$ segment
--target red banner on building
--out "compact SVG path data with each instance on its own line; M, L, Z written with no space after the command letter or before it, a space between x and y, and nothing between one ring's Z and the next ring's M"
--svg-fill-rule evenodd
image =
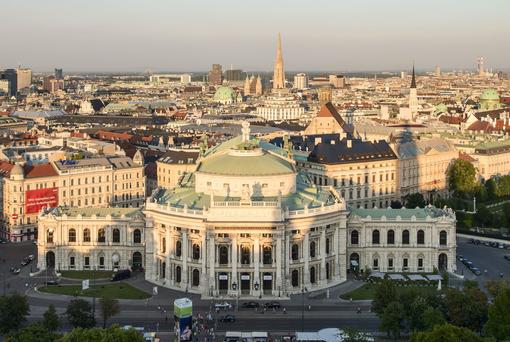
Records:
M50 207L54 207L58 205L58 188L48 188L44 189L31 190L26 191L25 200L25 213L28 214L38 213L41 208L49 206Z

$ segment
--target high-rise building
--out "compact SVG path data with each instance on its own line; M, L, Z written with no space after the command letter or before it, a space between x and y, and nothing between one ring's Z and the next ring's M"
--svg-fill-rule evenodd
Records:
M484 59L483 57L479 57L478 59L478 63L477 67L478 75L480 76L484 76L485 74L484 63Z
M9 83L9 94L7 94L11 97L17 95L17 88L18 90L17 83L17 73L15 69L5 69L1 78L7 80Z
M341 75L329 75L329 83L335 88L344 88L346 83L346 79L345 76Z
M222 66L219 64L214 64L212 65L212 69L213 70L209 71L209 83L213 85L221 85L222 83Z
M278 38L277 53L274 67L273 82L273 90L281 89L285 88L285 83L284 64L282 55L281 36L279 33Z
M308 77L307 75L303 73L299 73L294 76L294 88L299 89L304 89L308 88Z
M434 72L434 76L439 77L441 76L441 70L439 65L438 64L435 68Z
M19 68L16 70L17 76L17 90L20 90L25 88L30 87L30 86L32 82L32 70L27 68Z
M4 79L0 79L0 96L4 96L9 94L10 84L9 86L9 81Z
M243 71L240 69L229 69L224 72L224 76L225 80L230 81L242 81L243 77Z
M64 89L64 80L60 79L56 79L55 76L51 75L49 76L45 76L43 79L43 89L48 92L51 93Z
M63 79L63 69L55 68L54 71L54 75L57 80L59 80Z

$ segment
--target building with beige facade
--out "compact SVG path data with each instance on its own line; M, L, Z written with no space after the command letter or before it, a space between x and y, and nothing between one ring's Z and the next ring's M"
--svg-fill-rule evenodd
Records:
M405 200L406 196L416 193L421 193L426 200L432 202L436 196L444 197L448 196L447 173L449 167L453 161L459 157L459 153L455 148L453 144L446 140L439 138L434 138L423 140L413 140L397 144L394 148L398 155L399 159L399 185L401 198Z
M76 160L65 160L35 165L25 165L17 164L12 168L8 177L3 178L4 221L3 236L14 241L19 241L36 238L36 224L39 211L44 207L53 207L58 205L76 207L102 207L115 206L127 208L132 207L140 207L145 201L145 180L143 164L143 156L138 151L134 158L124 157L107 157Z
M439 270L451 272L456 271L456 220L454 212L450 209L440 209L430 206L420 209L352 209L347 223L348 231L347 247L350 268L370 269L371 271L388 272L430 273Z
M41 269L72 270L102 270L125 269L143 269L145 252L144 231L145 221L139 208L88 208L58 207L44 210L39 214L38 227L38 262L37 267Z
M179 180L186 174L195 171L196 166L196 162L199 156L199 151L169 150L157 160L157 186L168 189L174 188L178 183Z
M494 176L510 174L510 140L503 141L495 141L483 143L476 146L474 153L470 153L470 156L476 160L478 175L485 180L489 179Z

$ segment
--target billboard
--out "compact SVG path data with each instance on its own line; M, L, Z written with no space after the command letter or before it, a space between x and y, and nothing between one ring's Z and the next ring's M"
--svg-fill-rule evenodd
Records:
M38 213L41 208L49 206L50 207L54 207L58 205L58 188L47 188L43 189L29 190L25 192L25 213L28 214Z

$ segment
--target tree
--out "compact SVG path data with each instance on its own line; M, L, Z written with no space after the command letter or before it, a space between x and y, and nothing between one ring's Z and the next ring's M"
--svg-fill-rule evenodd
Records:
M119 304L118 300L110 297L104 296L100 298L99 302L100 312L103 319L103 328L107 328L106 327L107 320L120 312Z
M499 293L495 299L493 304L490 305L488 311L488 320L485 326L485 330L486 334L492 336L498 340L503 340L510 336L510 288L503 288Z
M66 312L67 319L68 319L72 326L76 327L87 328L95 326L95 319L93 316L91 305L86 300L80 299L75 299L70 301L67 307Z
M505 279L503 280L504 279L500 280L488 280L485 285L486 288L489 293L493 298L497 297L500 292L506 289L510 289L510 281Z
M437 325L439 325L446 324L446 320L444 317L443 313L438 308L430 307L430 306L422 313L422 318L423 330L431 330Z
M487 313L488 307L486 294L478 288L466 288L462 291L450 288L446 290L445 303L447 314L450 322L458 326L465 327L475 331L480 332L487 319Z
M404 309L403 305L398 302L394 301L394 302L389 303L380 316L381 320L379 330L386 332L388 336L394 338L395 340L400 337L400 333L403 328L404 316Z
M499 193L498 184L498 182L497 181L493 179L490 179L486 181L484 185L487 192L487 196L489 200L493 200L497 198Z
M377 284L375 290L374 299L372 303L372 310L377 313L381 314L390 302L397 301L398 297L397 291L395 286L392 281L385 279Z
M390 204L391 208L396 209L401 209L402 207L402 203L398 200L392 200Z
M476 170L473 165L468 161L461 159L456 159L449 168L447 174L448 185L450 190L461 196L474 192L478 185L476 178Z
M43 319L42 324L48 331L53 332L57 330L60 324L58 315L57 314L55 308L53 304L50 304L47 310L43 315Z
M139 334L136 330L132 329L124 330L116 326L106 329L96 328L87 329L79 328L74 329L69 333L63 336L58 342L77 342L75 341L84 342L108 341L123 342L144 342L143 336Z
M28 315L30 310L29 305L27 301L27 297L22 295L16 294L0 297L0 333L6 333L10 331L19 329L26 320L26 316Z
M407 196L406 195L406 200L405 204L406 208L414 208L418 207L423 208L425 207L425 200L422 194L420 193L414 193Z
M53 332L48 331L42 324L34 324L26 327L17 331L13 332L6 336L5 342L51 342L58 341L56 340L62 336Z
M456 342L460 341L465 342L481 342L484 340L468 329L448 324L436 325L432 331L424 332L419 332L412 335L409 341L412 342Z

